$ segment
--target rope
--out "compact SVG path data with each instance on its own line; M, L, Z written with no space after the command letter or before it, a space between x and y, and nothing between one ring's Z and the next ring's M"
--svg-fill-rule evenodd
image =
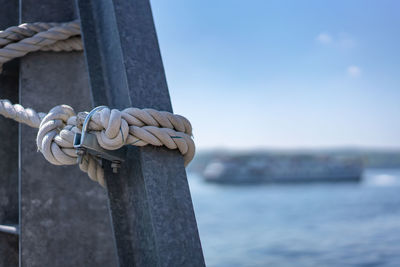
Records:
M106 150L116 150L125 145L144 146L148 145L165 146L170 149L178 149L183 156L185 166L194 158L195 147L192 137L192 128L190 123L185 117L168 112L149 109L128 108L123 110L105 108L94 114L90 121L88 131L96 135L99 145ZM34 110L17 104L13 104L8 100L0 98L0 115L38 129L36 141L38 149L49 162L55 165L70 165L77 164L77 155L73 145L74 133L81 133L82 125L89 112L81 112L76 114L72 107L65 105L60 105L53 108L47 113L38 113ZM83 50L80 34L80 28L78 20L66 23L33 23L14 26L0 32L0 73L3 64L15 58L23 56L30 52L39 51L79 51ZM79 168L88 174L91 179L105 186L104 173L100 159L86 153L79 164Z
M81 35L79 21L71 21L73 22L61 23L27 23L16 26L10 27L3 31L0 31L0 72L1 72L3 64L15 58L21 57L31 52L40 51L52 51L56 52L65 51L82 51L83 47L80 36Z
M144 146L148 145L165 146L170 149L178 149L184 157L185 166L194 158L195 147L192 137L192 128L190 123L185 117L168 112L149 109L128 108L121 111L114 109L105 108L93 115L89 124L89 132L95 134L99 145L106 150L116 150L125 145ZM77 155L73 145L74 133L81 133L82 124L89 112L81 112L77 114L69 105L60 105L53 108L47 113L38 113L32 109L26 109L18 104L13 105L9 100L0 100L0 114L6 117L39 129L36 140L38 150L42 153L46 160L55 165L70 165L77 164ZM89 177L104 186L104 173L99 159L86 154L79 166L82 171L87 172Z

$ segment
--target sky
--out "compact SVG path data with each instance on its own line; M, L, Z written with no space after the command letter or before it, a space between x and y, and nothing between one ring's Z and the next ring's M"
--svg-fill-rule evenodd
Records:
M177 0L151 0L153 12L172 102L175 113L185 116L192 122L197 149L264 149L342 148L346 147L400 149L400 1L374 0L297 1L239 0L205 0L199 1Z

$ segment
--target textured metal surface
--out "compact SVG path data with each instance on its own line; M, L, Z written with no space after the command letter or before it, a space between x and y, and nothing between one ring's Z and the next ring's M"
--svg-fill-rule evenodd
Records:
M18 224L18 124L8 119L1 117L0 120L0 203L0 224ZM14 102L18 102L18 65L11 61L8 65L4 66L3 74L0 75L0 98L6 98ZM0 233L0 266L18 266L18 237L12 235Z
M3 267L14 267L18 266L18 235L16 235L8 233L0 232L0 251L1 255L0 260L0 266Z
M0 117L0 209L0 224L7 224L18 225L18 124L8 119ZM8 63L4 67L3 72L0 76L0 99L6 98L13 102L18 102L18 63L16 61ZM11 267L18 266L18 236L1 231L0 236L0 267ZM2 8L0 15L0 29L4 29L18 23L18 1L0 0L0 4Z
M112 173L109 164L106 164L106 178L120 266L205 266L191 199L182 157L179 152L149 146L141 148L129 147L126 161L117 175ZM172 109L149 2L148 0L78 0L88 67L94 105L107 105L117 108L132 106L142 108L146 107L169 111Z
M22 266L117 266L116 256L108 210L106 192L96 183L90 181L85 173L81 172L77 166L54 166L47 162L41 154L37 152L35 141L37 130L22 125L21 129L20 152L20 164L21 168L20 181L21 202L20 213L20 254ZM25 106L46 112L56 104L69 104L79 111L91 109L87 72L85 71L83 53L34 53L21 59L20 70L20 103ZM76 18L73 1L35 0L21 0L22 6L21 22L45 21L68 21Z

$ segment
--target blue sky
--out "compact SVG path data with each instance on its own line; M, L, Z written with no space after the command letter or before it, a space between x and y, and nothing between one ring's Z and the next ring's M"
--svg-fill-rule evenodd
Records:
M157 30L172 101L175 113L184 115L192 121L196 145L199 149L220 148L241 149L264 148L330 148L335 147L400 148L400 1L361 1L341 0L329 1L205 0L200 1L168 0L151 0Z

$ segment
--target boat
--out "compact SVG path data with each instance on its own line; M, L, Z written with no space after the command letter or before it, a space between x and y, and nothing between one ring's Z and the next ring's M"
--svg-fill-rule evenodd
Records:
M347 157L312 155L270 155L265 157L249 156L228 156L214 159L206 165L202 174L205 180L209 182L222 183L287 183L310 182L356 182L360 181L362 177L363 167L362 161L358 158Z

